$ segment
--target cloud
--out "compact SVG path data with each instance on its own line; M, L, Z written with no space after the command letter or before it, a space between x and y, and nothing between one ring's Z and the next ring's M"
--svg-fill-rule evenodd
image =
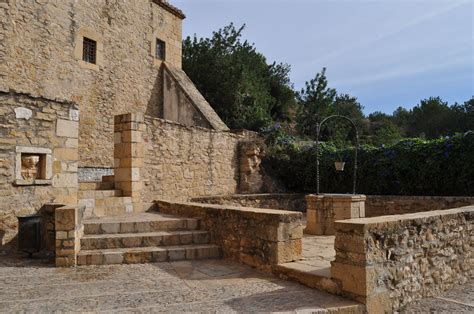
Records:
M449 60L443 63L429 64L421 66L405 65L407 66L398 66L395 68L383 72L370 75L343 80L335 81L334 84L339 87L344 86L358 86L390 79L402 77L408 77L418 75L423 73L432 72L437 70L441 70L452 67L465 65L468 61L466 56L462 56L457 58Z
M370 38L369 40L357 42L356 44L352 45L346 46L342 49L339 49L322 56L319 56L315 59L307 63L306 66L310 66L316 64L325 64L331 60L348 54L352 54L354 51L367 46L374 46L376 43L397 35L418 25L442 15L467 4L472 6L472 3L469 1L451 1L448 6L442 8L437 10L431 11L421 16L417 17L410 21L400 26L393 30L389 31L374 38ZM445 2L439 1L437 3L443 3Z

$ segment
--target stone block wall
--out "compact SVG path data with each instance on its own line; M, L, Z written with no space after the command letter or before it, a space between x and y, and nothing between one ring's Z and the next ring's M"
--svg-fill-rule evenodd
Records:
M115 114L138 112L156 116L162 114L162 92L161 61L155 58L156 38L166 42L166 62L176 67L181 68L182 32L182 16L165 9L166 5L157 0L112 1L107 0L60 0L54 1L0 1L0 90L14 90L51 99L59 98L80 104L81 110L80 139L79 143L80 167L113 167L113 119ZM97 64L82 61L82 44L83 36L97 41Z
M142 197L141 192L143 188L142 176L144 159L145 154L142 133L146 127L143 115L139 114L125 114L115 116L114 133L114 161L115 167L114 172L115 188L122 191L123 196L131 197L134 212L138 212L142 211Z
M58 100L54 100L11 92L0 92L0 205L0 246L6 245L15 238L17 231L17 215L37 214L45 203L58 203L75 205L77 200L78 138L78 106L73 103ZM28 183L21 178L22 165L21 156L22 152L44 153L45 171L43 179Z
M157 208L162 213L201 218L201 227L211 233L211 241L222 248L224 256L248 265L265 269L277 264L298 260L301 256L302 250L302 213L278 210L237 207L226 205L217 205L194 203L183 203L160 201L156 201Z
M365 217L365 195L339 194L321 194L319 195L311 194L306 196L307 212L307 225L304 231L306 233L316 235L335 235L335 221L340 220Z
M267 194L244 194L226 195L203 197L192 198L191 201L194 202L212 204L228 205L259 208L277 209L302 212L306 212L306 203L304 194L274 193L269 193Z
M470 196L453 196L449 197L443 196L397 196L375 195L367 195L366 206L366 217L371 217L387 215L394 215L420 212L437 210L461 207L462 206L474 205L474 197Z
M197 127L189 127L166 120L145 116L146 130L143 134L145 153L143 164L143 170L141 174L144 184L142 193L144 201L151 201L155 199L186 200L193 197L203 196L235 194L238 190L239 177L238 154L238 142L249 138L246 134L218 131Z
M435 296L454 285L461 284L474 277L474 206L411 214L346 220L335 222L336 236L335 242L336 258L331 267L332 278L339 284L344 294L367 305L368 313L380 313L397 311L416 299Z
M55 209L55 230L56 236L55 257L56 267L69 267L77 265L77 254L80 250L80 240L84 232L84 227L82 222L85 209L84 207L72 206L64 206Z

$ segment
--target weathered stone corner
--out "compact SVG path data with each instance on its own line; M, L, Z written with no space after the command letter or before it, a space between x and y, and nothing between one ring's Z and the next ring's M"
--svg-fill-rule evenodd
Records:
M55 216L56 260L56 267L69 267L77 265L77 255L80 250L80 240L83 234L83 229L84 229L82 221L85 208L77 206L64 206L55 209Z
M115 188L121 190L124 196L132 197L133 211L138 212L142 211L142 169L145 152L142 133L146 130L146 126L144 122L144 117L142 114L131 113L114 116L114 172Z
M366 195L337 194L321 194L319 195L311 194L306 196L307 212L307 225L304 232L308 234L319 235L335 235L335 229L334 225L335 221L356 218L361 218L365 217L365 205Z

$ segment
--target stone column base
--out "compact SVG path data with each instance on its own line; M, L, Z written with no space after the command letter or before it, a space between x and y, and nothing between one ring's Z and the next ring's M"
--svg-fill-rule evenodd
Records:
M307 220L307 225L304 231L304 233L315 235L335 235L334 222L337 220L342 220L354 218L361 218L365 217L365 204L366 196L358 194L354 195L350 194L321 194L319 195L311 194L306 196L307 212L306 210Z

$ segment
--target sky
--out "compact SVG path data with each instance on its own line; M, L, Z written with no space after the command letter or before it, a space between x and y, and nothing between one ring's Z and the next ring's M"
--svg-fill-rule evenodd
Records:
M183 36L209 37L215 31L233 22L238 26L246 24L243 37L256 45L257 50L267 57L268 62L282 62L291 65L291 80L298 91L325 66L330 87L336 88L338 92L356 96L363 106L366 114L376 111L391 113L398 107L412 108L422 99L432 96L439 96L450 103L466 101L474 95L474 0L169 0L188 15L183 24Z

